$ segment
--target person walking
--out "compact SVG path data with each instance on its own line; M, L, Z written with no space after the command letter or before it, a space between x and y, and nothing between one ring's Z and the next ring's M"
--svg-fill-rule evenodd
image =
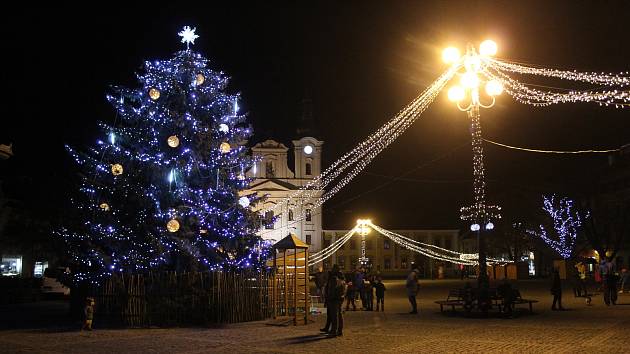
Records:
M324 305L326 304L325 297L325 287L327 283L327 279L330 272L326 273L327 272L324 272L322 267L320 267L315 275L315 282L317 294L320 298ZM337 271L338 273L338 268Z
M556 268L553 273L553 277L551 289L551 293L553 296L552 310L554 311L558 310L563 311L564 309L561 302L562 300L562 290L560 277L558 268Z
M419 286L418 281L418 271L414 263L411 266L411 270L407 278L406 283L406 289L409 301L412 307L412 311L408 312L411 314L417 314L417 306L416 297L418 290Z
M380 310L384 312L384 296L386 289L386 288L382 281L381 277L377 277L375 281L375 285L374 285L376 296L376 311L379 311L379 304L380 306Z
M332 269L328 274L327 282L325 288L326 294L327 318L325 327L319 330L322 332L327 333L331 336L338 336L342 335L343 327L342 305L346 291L346 286L343 275L339 270L338 266L335 264Z

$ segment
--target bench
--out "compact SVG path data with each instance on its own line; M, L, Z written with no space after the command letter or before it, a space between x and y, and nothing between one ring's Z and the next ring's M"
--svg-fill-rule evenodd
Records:
M520 291L515 289L513 292L514 299L512 302L513 305L522 304L528 304L530 313L533 313L533 303L537 303L538 301L539 300L523 299L520 293Z
M455 311L455 306L464 306L465 302L463 298L464 293L463 289L450 289L446 300L435 301L435 303L440 305L440 311L443 312L443 306L451 306L453 311Z

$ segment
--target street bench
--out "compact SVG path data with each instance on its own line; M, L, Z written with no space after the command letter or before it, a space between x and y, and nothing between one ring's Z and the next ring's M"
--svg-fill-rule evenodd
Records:
M513 292L514 295L514 299L512 303L513 305L524 304L528 304L530 313L533 313L533 303L537 303L538 301L539 300L526 299L522 298L522 297L519 290L514 289Z
M443 306L451 306L453 311L455 311L455 306L464 306L465 302L463 298L464 296L464 289L450 289L446 300L435 301L435 303L440 305L440 311L443 312Z

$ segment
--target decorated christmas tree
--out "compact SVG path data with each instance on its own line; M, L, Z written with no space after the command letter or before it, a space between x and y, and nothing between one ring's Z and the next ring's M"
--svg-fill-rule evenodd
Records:
M167 60L147 61L138 77L138 88L115 87L107 98L117 113L112 124L100 123L104 137L91 150L80 152L68 146L69 151L81 168L82 184L76 197L72 198L74 219L80 222L70 223L59 231L65 240L76 267L74 274L76 281L88 280L95 281L116 272L144 272L157 269L194 270L236 269L254 267L262 260L261 239L255 235L259 224L258 216L250 209L258 200L256 196L241 194L250 181L245 174L253 162L244 144L253 131L238 110L238 96L226 93L228 79L223 73L209 69L207 59L188 48L198 36L188 27L179 33L186 48Z

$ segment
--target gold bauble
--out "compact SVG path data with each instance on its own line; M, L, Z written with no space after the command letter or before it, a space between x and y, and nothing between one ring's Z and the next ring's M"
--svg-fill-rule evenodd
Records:
M219 148L221 152L221 153L225 154L230 152L231 148L230 144L226 142L222 142Z
M179 230L180 226L179 222L175 219L171 219L167 224L167 230L170 232L176 232Z
M110 209L109 205L106 203L102 203L98 206L104 211L109 211Z
M204 75L200 73L196 75L195 81L196 85L202 85L204 83L205 79Z
M120 164L113 164L111 167L112 174L116 176L119 175L121 175L123 172L123 166Z
M160 91L155 88L151 88L149 91L149 95L152 100L156 100L159 99L160 95Z
M179 144L179 140L177 136L175 135L171 135L173 136L169 136L167 140L168 145L173 148L177 147Z
M239 173L237 176L237 179L243 181L241 180L245 180L245 175L243 173Z

